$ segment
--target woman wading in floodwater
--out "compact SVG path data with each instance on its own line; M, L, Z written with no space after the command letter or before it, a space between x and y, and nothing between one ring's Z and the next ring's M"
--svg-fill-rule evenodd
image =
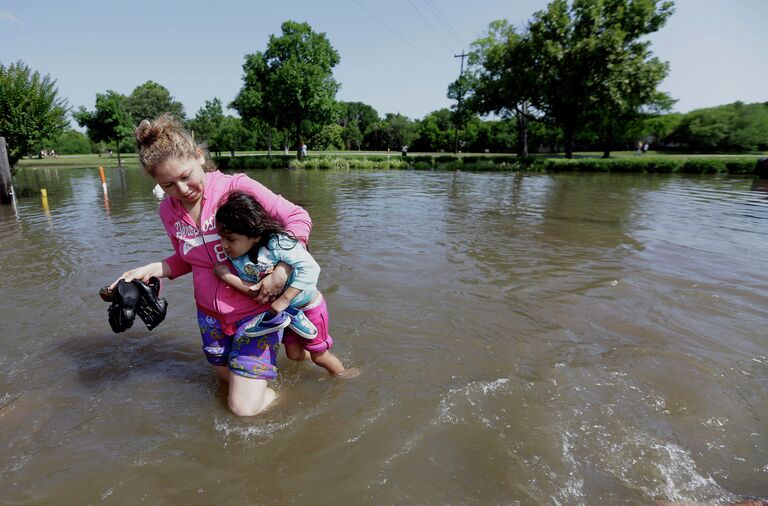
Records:
M291 268L280 262L272 272L253 287L254 298L242 293L216 278L213 267L228 260L216 230L215 214L220 204L231 191L238 190L253 196L274 220L278 221L302 244L306 247L311 228L311 219L306 211L243 174L227 175L220 173L205 157L206 153L172 117L165 115L151 122L144 119L136 131L140 163L168 196L160 205L159 213L175 252L165 259L126 271L119 278L127 280L140 279L146 282L151 276L173 278L192 272L198 321L201 331L205 356L216 369L220 377L229 382L228 406L237 416L252 416L266 408L276 396L266 381L276 377L276 357L280 343L280 332L273 332L252 340L243 336L243 329L253 317L268 310L270 301L281 295Z

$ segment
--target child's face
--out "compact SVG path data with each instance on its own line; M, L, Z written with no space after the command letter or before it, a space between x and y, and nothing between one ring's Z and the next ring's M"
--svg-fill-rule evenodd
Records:
M204 188L205 174L203 168L204 158L201 153L198 157L183 159L171 157L159 164L155 169L153 176L155 180L161 187L165 193L174 198L193 204L202 197Z
M258 243L260 237L253 238L240 234L229 232L222 232L219 227L219 235L221 239L222 246L227 254L231 258L236 258L245 254Z

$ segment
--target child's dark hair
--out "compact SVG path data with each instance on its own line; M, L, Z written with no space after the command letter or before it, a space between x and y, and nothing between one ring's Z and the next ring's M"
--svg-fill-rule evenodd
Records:
M257 200L250 194L240 191L233 191L226 198L224 202L218 209L215 217L217 226L224 232L234 233L253 238L260 236L260 241L254 247L254 254L261 247L265 247L273 236L287 243L285 249L291 249L297 242L293 234L287 231L281 223L271 218ZM285 247L281 242L280 247Z

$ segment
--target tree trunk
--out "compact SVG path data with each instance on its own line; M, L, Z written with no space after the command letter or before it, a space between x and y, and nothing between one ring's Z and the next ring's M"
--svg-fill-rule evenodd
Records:
M297 153L297 158L302 160L302 151L301 147L302 141L302 137L301 118L298 118L296 122L296 131Z
M604 159L610 158L611 147L613 142L613 127L610 121L606 127L604 142L604 149L602 157Z
M120 167L122 166L120 153L120 146L119 137L117 137L116 140L116 147L118 158L118 167Z
M518 109L517 118L518 140L518 148L517 153L519 157L527 157L529 153L528 152L527 125L527 119L526 112L527 106L524 105L519 111Z
M564 128L564 132L565 154L567 159L572 159L573 155L574 141L574 131L575 129L573 123L567 122Z
M268 157L271 158L272 156L272 128L270 125L268 128Z

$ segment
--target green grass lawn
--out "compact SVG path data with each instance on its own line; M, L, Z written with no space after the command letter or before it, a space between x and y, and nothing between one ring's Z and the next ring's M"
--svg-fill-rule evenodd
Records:
M39 159L35 157L24 158L18 162L17 168L74 167L89 167L102 166L105 168L117 167L118 161L117 156L110 157L102 156L95 154L86 154L84 155L61 155L55 158L45 158ZM137 154L121 154L121 162L124 167L138 167L139 163Z
M76 167L91 167L102 166L107 169L117 167L117 156L108 157L95 154L64 155L54 158L47 158L39 159L35 157L24 158L18 162L17 168ZM619 159L634 158L639 160L662 159L713 159L736 158L756 159L767 154L751 153L716 154L668 153L650 151L638 157L634 151L616 151L611 153L611 158ZM394 151L309 151L309 157L321 157L354 158L362 156L388 156L401 158L401 153ZM137 154L133 153L121 154L121 159L123 166L130 168L140 167ZM483 156L495 157L504 156L515 158L515 154L503 153L459 153L456 157L470 156L474 157ZM407 157L426 156L453 156L452 153L426 152L409 152ZM574 159L593 158L598 158L602 157L602 152L579 152L574 154ZM244 151L235 153L237 157L254 156L267 156L267 151ZM549 154L532 154L536 158L564 158L563 153L551 153ZM273 150L273 156L278 157L283 155L283 150ZM288 156L295 157L297 152L291 151ZM222 157L227 157L229 153L222 153Z

